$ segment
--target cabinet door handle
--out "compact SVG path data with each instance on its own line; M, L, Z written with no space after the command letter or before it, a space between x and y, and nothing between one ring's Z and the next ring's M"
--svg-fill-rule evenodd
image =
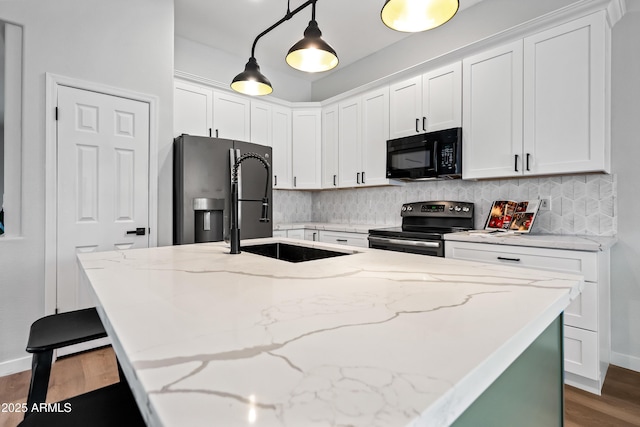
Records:
M337 185L336 182L337 175L334 174L333 177L333 185L335 186Z
M362 184L365 184L365 171L362 171Z
M209 137L212 137L212 130L213 129L209 128Z
M426 116L423 116L423 125L422 123L423 131L427 132L426 131Z
M529 171L530 171L530 153L527 153L526 156L526 170Z
M514 168L515 172L518 172L518 157L519 157L516 153L515 157L515 161Z
M312 235L312 240L315 241L316 241L316 238L317 232L314 232Z
M421 132L419 130L419 120L420 119L416 118L416 123L415 127L416 129L416 133L417 133Z
M294 187L298 186L297 185L297 179L295 178L298 178L294 176Z
M360 184L360 172L358 172L357 175L357 184Z
M277 175L274 175L274 186L277 186Z
M497 258L498 260L509 261L516 262L520 262L520 258L511 258L498 256Z

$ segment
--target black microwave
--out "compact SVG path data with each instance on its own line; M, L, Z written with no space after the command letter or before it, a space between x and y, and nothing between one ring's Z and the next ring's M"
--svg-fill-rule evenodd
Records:
M390 179L415 180L441 178L461 178L462 172L462 128L453 128L444 130L409 136L387 141L387 171L386 176Z

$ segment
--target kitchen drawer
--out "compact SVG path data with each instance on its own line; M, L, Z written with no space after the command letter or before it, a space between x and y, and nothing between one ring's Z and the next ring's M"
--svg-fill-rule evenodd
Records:
M583 292L564 310L564 321L566 325L594 331L598 331L598 284L591 282L585 282Z
M564 325L564 367L566 371L574 374L594 380L599 380L598 333Z
M572 274L580 274L584 276L585 281L598 282L597 254L592 252L537 248L505 245L451 241L446 241L445 248L445 257L450 258L478 261L504 265L508 265L554 271Z
M368 247L368 234L359 233L339 232L327 231L321 230L319 233L319 240L322 242L360 247Z

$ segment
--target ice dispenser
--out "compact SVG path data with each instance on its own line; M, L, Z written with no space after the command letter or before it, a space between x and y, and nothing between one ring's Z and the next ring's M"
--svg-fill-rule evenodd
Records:
M193 198L194 222L194 237L195 243L211 242L223 240L223 221L224 199L204 198Z

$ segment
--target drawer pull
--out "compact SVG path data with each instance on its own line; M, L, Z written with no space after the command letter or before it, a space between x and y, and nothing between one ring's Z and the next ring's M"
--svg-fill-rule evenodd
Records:
M346 243L347 243L348 240L346 239L336 239L337 242Z
M511 258L498 256L497 259L500 260L516 262L520 262L520 258Z

